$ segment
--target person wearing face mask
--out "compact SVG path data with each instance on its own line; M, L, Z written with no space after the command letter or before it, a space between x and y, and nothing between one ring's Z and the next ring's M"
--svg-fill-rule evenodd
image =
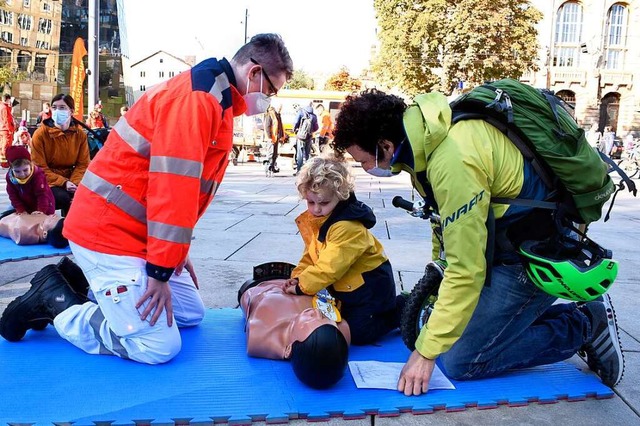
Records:
M337 153L348 153L371 175L383 177L406 171L411 175L412 184L431 210L442 218L442 234L447 264L433 311L416 340L415 347L400 375L397 389L407 395L425 394L437 357L451 379L469 380L498 375L508 370L549 364L570 358L579 351L586 351L588 366L599 374L604 383L613 387L621 380L624 366L613 308L608 296L578 305L574 303L555 303L557 298L541 290L527 277L520 257L509 240L515 237L526 240L543 240L556 229L548 214L537 209L494 202L494 197L545 201L549 190L518 148L499 130L483 120L471 119L454 122L452 110L445 96L436 92L416 96L410 106L398 97L373 89L346 98L336 122L333 147ZM434 260L439 258L440 245L434 231L432 240ZM495 244L491 245L489 221L495 218Z
M34 163L43 170L54 195L56 209L60 209L63 217L67 215L76 190L88 167L90 160L86 133L75 122L72 116L75 111L75 101L70 95L58 94L51 101L52 118L43 120L43 125L36 130L32 138L32 158Z
M0 335L11 341L20 340L31 326L33 315L52 320L59 335L90 354L108 354L147 364L165 363L177 355L182 343L178 327L197 326L206 312L198 290L198 280L188 255L194 227L212 200L224 176L233 142L233 118L242 114L257 114L266 112L270 100L293 74L293 64L281 37L276 34L258 34L236 52L231 60L210 58L147 91L112 128L104 145L93 159L77 189L72 207L65 220L64 232L76 261L85 273L97 302L55 304L56 299L64 289L52 282L30 287L28 297L24 297L0 318ZM53 103L55 121L62 120Z
M319 309L313 308L311 296L294 296L284 292L285 279L275 279L255 284L253 281L240 295L240 305L246 319L245 329L248 356L272 359L286 359L291 362L295 375L300 381L313 388L320 389L329 388L342 378L348 361L348 346L351 340L349 325L345 319L337 322L324 316Z

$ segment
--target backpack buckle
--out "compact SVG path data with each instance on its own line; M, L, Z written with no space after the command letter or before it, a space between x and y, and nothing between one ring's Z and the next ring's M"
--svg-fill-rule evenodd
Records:
M494 99L494 103L496 103L496 104L500 102L502 98L503 94L504 93L502 89L495 89L496 96Z

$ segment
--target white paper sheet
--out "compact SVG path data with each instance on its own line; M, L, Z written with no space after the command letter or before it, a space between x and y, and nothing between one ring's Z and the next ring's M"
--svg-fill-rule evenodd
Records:
M375 361L349 361L349 367L350 371L358 388L388 389L397 390L397 383L404 363L385 362ZM441 389L455 389L455 387L436 365L430 380L429 387L430 390Z

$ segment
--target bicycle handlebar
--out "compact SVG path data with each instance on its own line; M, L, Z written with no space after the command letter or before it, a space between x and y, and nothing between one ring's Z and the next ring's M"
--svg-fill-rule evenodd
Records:
M400 196L395 196L392 200L392 204L394 207L401 208L410 212L412 212L414 208L413 203L409 201L404 199Z

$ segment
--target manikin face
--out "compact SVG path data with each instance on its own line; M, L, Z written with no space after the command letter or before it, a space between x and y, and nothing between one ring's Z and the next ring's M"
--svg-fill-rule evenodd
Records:
M316 217L328 216L334 209L340 200L337 195L338 194L332 193L328 194L329 191L316 192L308 191L305 195L305 199L307 203L307 208L310 214Z
M12 166L12 170L15 177L19 179L24 179L28 177L31 172L31 166L30 164L27 164L19 166L13 167Z
M285 356L287 359L290 355L292 344L297 341L302 342L308 338L311 333L320 327L327 324L336 327L336 323L323 315L320 310L313 308L308 308L303 311L292 320L291 332L287 346Z

